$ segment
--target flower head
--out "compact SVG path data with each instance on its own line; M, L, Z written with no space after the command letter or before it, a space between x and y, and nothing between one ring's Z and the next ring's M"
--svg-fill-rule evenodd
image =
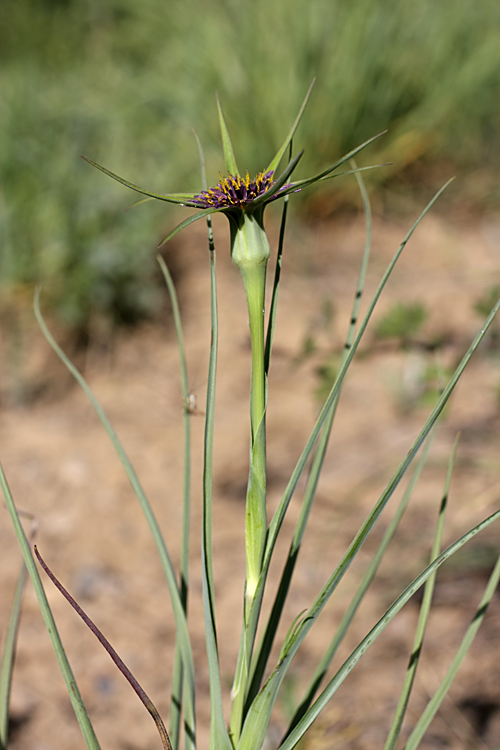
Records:
M127 181L98 164L84 157L90 163L114 179L147 197L138 202L153 198L201 210L183 221L160 244L165 243L186 226L212 213L219 212L225 213L234 229L234 224L241 225L245 216L252 217L262 226L264 208L270 202L301 190L311 184L337 176L332 173L377 137L370 139L344 156L326 170L312 177L291 183L290 178L304 152L289 161L281 175L276 177L276 171L292 140L303 113L311 92L313 81L297 116L284 142L268 166L252 180L247 171L245 177L241 177L236 162L229 134L221 107L218 101L219 120L227 172L227 177L220 176L220 182L213 187L204 189L198 193L177 193L165 194L149 191Z
M220 182L214 187L204 191L193 197L192 202L201 208L207 209L211 208L218 209L232 208L236 207L243 209L268 190L274 183L274 171L260 172L252 181L247 170L244 180L238 175L229 174L225 179L220 173Z

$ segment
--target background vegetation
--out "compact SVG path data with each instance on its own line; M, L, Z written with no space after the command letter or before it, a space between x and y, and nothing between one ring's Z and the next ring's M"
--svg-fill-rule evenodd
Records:
M151 204L125 214L121 212L134 197L77 158L81 152L133 181L160 191L198 190L199 186L197 153L191 129L196 128L207 150L208 173L214 180L222 168L214 96L218 88L236 143L240 164L258 171L280 143L313 76L317 77L316 88L296 141L307 149L299 177L327 163L365 139L388 127L390 133L364 156L365 163L394 162L375 178L395 187L403 180L412 185L456 172L461 175L461 198L485 206L498 200L494 187L500 159L498 132L500 121L500 4L495 0L420 0L415 4L398 0L308 0L252 0L181 0L3 0L0 9L0 257L1 311L11 320L31 303L33 284L43 282L45 298L66 327L85 332L92 316L121 324L156 312L160 296L156 291L155 235L178 219L173 209ZM317 216L326 214L345 197L311 198L302 211ZM333 180L332 190L347 189L341 180Z

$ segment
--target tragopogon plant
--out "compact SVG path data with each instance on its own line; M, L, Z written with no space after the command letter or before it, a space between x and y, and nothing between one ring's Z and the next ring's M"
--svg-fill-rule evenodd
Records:
M240 174L220 104L218 110L227 174L212 188L207 187L202 160L203 188L199 193L161 194L142 189L90 161L100 170L146 197L198 209L167 236L164 243L195 220L207 218L211 283L211 345L205 418L202 551L203 565L203 598L210 685L211 713L210 750L261 750L282 684L296 653L360 549L383 510L431 432L465 368L499 308L498 302L445 388L412 445L336 567L306 612L298 613L280 646L278 660L270 666L278 628L318 483L342 385L380 295L411 234L442 191L437 194L411 228L392 259L361 321L358 317L370 247L370 211L365 188L353 157L374 139L369 140L314 177L295 181L290 180L302 154L292 158L292 141L309 97L310 90L283 144L266 168L254 178ZM266 499L266 426L267 386L278 297L288 197L310 185L338 175L337 169L348 161L361 189L367 223L367 237L346 345L334 383L274 514L269 520ZM232 687L230 716L224 716L215 615L216 607L212 570L212 452L218 335L215 254L210 218L213 213L225 213L230 223L231 257L240 270L246 294L251 337L250 454L245 517L246 578L239 654ZM275 750L292 750L375 639L420 586L426 585L414 654L419 653L429 609L435 572L440 565L477 533L500 517L500 510L469 531L442 553L440 547L445 501L437 528L431 561L422 573L405 589L326 684L329 667L397 527L430 448L427 442L395 515L370 566L298 705L287 730ZM152 531L170 591L177 632L169 736L148 702L166 748L194 750L197 746L195 716L195 671L187 622L189 513L189 409L185 409L186 461L182 547L180 573L176 572L146 495L110 423L84 379L63 353L45 326L37 300L35 310L44 335L88 395L117 450ZM88 747L96 750L99 746L79 696L57 634L30 549L19 522L4 475L0 475L2 485L30 573L35 585ZM300 514L270 613L263 623L261 607L271 560L287 509L308 461L312 457ZM496 564L476 616L445 678L407 742L406 748L415 748L435 714L477 630L500 577L500 563ZM267 267L271 252L264 225L264 212L268 202L285 200L267 329L264 306ZM391 749L399 738L419 656L412 659L386 747ZM184 397L188 398L186 369L179 313L174 287L165 262L160 261L172 302L179 343ZM280 175L276 171L288 152L288 161ZM444 492L446 498L453 461L452 457Z

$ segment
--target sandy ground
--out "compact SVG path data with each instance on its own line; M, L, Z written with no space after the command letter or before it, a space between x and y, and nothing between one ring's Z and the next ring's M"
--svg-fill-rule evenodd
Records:
M39 526L37 544L48 563L108 637L164 715L168 716L174 626L165 582L148 529L121 466L85 395L71 381L38 333L33 333L27 375L30 385L48 384L42 396L23 406L9 404L6 384L1 415L1 458L18 506L36 515ZM457 221L429 215L404 253L348 378L284 620L285 628L312 601L413 441L430 410L422 396L426 368L434 363L433 355L419 347L407 351L374 342L374 326L394 301L424 301L431 312L420 339L442 338L441 359L445 368L456 364L481 324L472 304L499 278L500 227L491 220L462 226ZM285 260L269 392L268 433L270 510L275 508L318 412L318 369L343 345L364 238L363 224L353 216L313 229L292 226ZM426 564L452 444L458 430L462 433L445 534L447 545L495 509L500 503L499 356L486 344L477 354L452 399L436 437L431 456L396 538L335 662L337 667L414 575ZM178 565L182 474L182 412L176 347L169 314L164 324L120 333L109 347L94 341L79 362L131 458L162 526L173 560ZM239 636L242 600L244 500L248 454L249 339L242 285L225 249L226 227L217 222L220 339L215 448L214 519L214 565L222 675L227 702ZM418 601L411 600L354 670L308 735L304 747L367 750L383 747L403 678L418 615ZM26 593L12 695L12 750L76 750L84 747L30 584ZM48 580L46 592L103 750L151 750L161 747L153 722L100 646ZM425 748L494 748L500 746L500 598L496 594L483 626L453 688L421 746ZM493 526L439 576L423 659L404 730L408 733L443 675L474 612L498 550L498 526ZM178 240L167 256L178 280L192 388L202 412L209 338L208 264L203 230L199 227ZM275 747L316 661L328 642L393 513L399 490L301 650L285 684L269 737L269 748ZM208 747L209 701L202 618L199 549L203 416L192 415L194 469L190 619L198 683L198 727L201 748ZM0 509L1 585L0 634L4 634L20 558L8 515ZM411 222L376 220L367 294L371 293ZM300 507L302 483L289 511L270 577L270 591L275 586ZM313 336L316 349L305 357L304 342ZM326 316L327 302L333 303L333 321Z

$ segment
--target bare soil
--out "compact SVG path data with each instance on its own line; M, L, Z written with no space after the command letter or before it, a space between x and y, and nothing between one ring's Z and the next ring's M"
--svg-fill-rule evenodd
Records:
M6 384L0 425L1 457L18 507L35 515L38 523L37 544L47 562L106 635L167 718L175 630L166 585L146 522L119 462L86 396L75 386L38 332L32 331L26 373L29 392L44 384L43 395L21 406L9 403ZM497 281L500 262L500 230L492 220L461 225L457 220L428 216L409 244L381 301L346 383L282 630L312 602L410 446L431 408L425 393L436 358L427 345L439 338L441 367L454 368L482 323L473 305ZM275 508L318 413L319 368L342 350L364 241L364 227L358 218L346 218L314 228L292 225L286 250L269 390L268 435L270 513ZM445 539L447 545L500 506L500 364L494 336L477 353L451 401L436 436L429 461L397 535L334 663L337 667L428 559L451 447L459 430L461 441L450 497ZM171 319L166 307L165 324L118 333L111 342L91 341L84 358L76 357L131 458L162 526L174 563L178 565L182 486L182 413L177 352ZM226 250L227 230L222 222L216 224L220 326L219 371L215 443L214 560L221 667L227 703L239 637L244 573L244 502L248 456L249 337L242 284ZM416 596L400 613L351 674L307 736L304 747L370 750L384 746L411 648L420 600ZM198 403L191 420L193 435L193 505L190 619L197 674L200 747L207 748L210 711L201 601L200 551L202 416L210 330L208 262L203 229L186 233L167 255L178 281L192 388ZM76 750L84 747L31 585L27 586L12 694L12 750ZM48 580L45 589L103 750L151 750L161 747L153 722L98 643ZM498 526L491 527L439 575L422 662L404 730L408 734L444 674L473 615L499 548ZM445 703L423 742L422 748L494 748L500 746L500 597L496 594L477 638ZM382 536L401 494L400 488L302 649L286 683L268 739L269 748L276 747L289 717ZM422 301L430 312L418 343L408 349L375 340L375 325L395 301ZM21 559L7 512L0 508L1 586L0 633L4 634ZM373 251L365 299L369 297L412 221L375 221ZM300 508L302 483L291 505L270 578L270 590L275 587Z

